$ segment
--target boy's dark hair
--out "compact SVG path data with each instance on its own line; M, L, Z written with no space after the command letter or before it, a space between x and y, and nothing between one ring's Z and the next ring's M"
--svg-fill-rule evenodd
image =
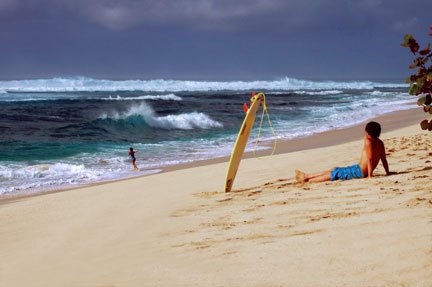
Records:
M133 149L134 148L130 147L130 151L133 151Z
M372 138L378 138L380 135L381 131L381 127L379 123L372 121L366 125L365 130Z

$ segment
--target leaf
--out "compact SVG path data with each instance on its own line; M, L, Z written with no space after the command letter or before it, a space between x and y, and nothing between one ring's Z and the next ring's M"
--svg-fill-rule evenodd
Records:
M417 67L417 62L412 62L414 63L411 63L408 67L411 69L413 69Z
M420 88L424 85L425 82L423 78L419 78L419 80L418 78L416 82L417 84Z
M404 35L404 40L405 42L409 42L409 40L413 38L412 34L408 34Z
M424 105L426 101L426 97L419 97L417 101L417 105L419 106L423 106Z
M429 124L428 120L424 120L420 122L420 126L422 130L427 130L429 128Z
M405 47L409 47L409 42L411 38L412 38L414 37L410 34L406 34L404 37L404 43L401 44L401 46Z
M430 43L428 43L428 46L424 49L419 52L419 54L423 56L426 55L431 52L430 45Z
M420 48L417 42L414 38L411 38L408 42L410 50L411 50L411 52L415 54L419 49Z
M412 83L410 86L408 93L411 95L417 95L419 91L419 88L416 83Z
M427 105L430 105L432 102L432 96L429 94L425 96L425 103L423 104Z

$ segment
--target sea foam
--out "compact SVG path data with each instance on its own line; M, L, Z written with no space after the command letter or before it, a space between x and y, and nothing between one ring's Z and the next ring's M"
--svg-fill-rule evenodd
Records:
M2 167L0 170L0 177L8 179L14 178L27 179L43 178L47 176L47 175L56 176L81 175L83 177L92 177L92 173L86 170L85 169L84 165L69 164L63 163L57 163L53 164L41 164L19 167L21 168L10 168Z
M111 163L109 159L106 166L91 167L89 162L86 164L74 164L62 162L54 163L47 163L32 165L14 164L0 165L0 195L12 194L18 191L24 191L28 192L37 191L41 189L46 190L54 188L73 186L86 183L132 176L128 172L129 163L119 162ZM136 175L141 175L157 173L161 171L160 169L152 169L150 170L141 171ZM90 160L95 163L96 158Z
M172 94L162 95L144 95L132 97L126 97L118 95L115 97L110 96L107 98L103 98L103 100L115 100L119 101L138 100L164 100L168 101L169 100L176 101L180 101L183 99L182 98L171 93Z
M201 129L218 128L223 127L223 124L213 119L205 113L199 112L183 113L175 115L159 116L156 113L147 103L141 103L138 105L133 105L125 112L120 113L116 111L102 114L99 118L102 119L112 119L117 121L122 120L127 120L137 116L143 119L145 123L154 128L169 129L183 129L185 130L197 128Z
M62 78L6 81L0 81L0 90L4 91L21 92L49 92L106 91L110 92L119 91L171 92L187 91L191 92L220 91L239 91L262 90L274 91L281 90L310 90L365 89L369 90L378 87L407 87L407 84L384 83L368 81L351 81L347 82L325 81L317 81L301 80L287 77L278 80L268 81L187 81L158 79L154 80L125 80L121 81L105 80L101 80L83 77L77 77L75 78Z

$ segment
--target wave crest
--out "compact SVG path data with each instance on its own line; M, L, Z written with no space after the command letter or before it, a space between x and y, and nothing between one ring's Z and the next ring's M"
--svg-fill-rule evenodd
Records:
M6 91L25 92L81 92L85 91L89 92L100 91L112 92L119 91L169 92L173 92L188 91L193 92L216 91L239 91L262 90L273 91L281 90L285 91L300 90L314 90L357 89L373 89L377 87L407 87L407 84L397 83L384 83L368 81L353 81L347 82L325 81L317 81L301 80L287 77L279 80L269 81L191 81L169 80L160 79L154 80L124 80L120 81L106 80L101 80L83 77L78 77L74 78L62 78L6 81L0 81L0 90Z
M110 119L118 121L121 120L127 120L137 116L143 119L145 123L154 128L169 129L183 129L185 130L197 128L202 129L217 128L224 127L221 123L213 119L205 113L198 112L184 113L176 115L157 116L154 110L150 106L145 103L140 103L142 104L132 106L128 111L123 113L113 112L108 114L104 114L99 117L101 119Z
M145 95L133 97L122 97L118 95L115 97L110 96L107 98L103 98L103 100L115 100L119 101L132 100L164 100L169 101L167 100L178 101L182 101L182 98L171 93L172 94L162 95Z
M4 168L0 169L0 177L7 178L17 178L26 179L41 178L45 177L49 175L56 175L85 174L85 169L84 165L77 165L62 163L57 163L53 164L42 164L32 165L18 169L12 169Z

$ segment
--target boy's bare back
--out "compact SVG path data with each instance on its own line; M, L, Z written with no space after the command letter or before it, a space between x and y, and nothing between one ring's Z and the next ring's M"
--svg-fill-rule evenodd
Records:
M385 169L387 174L389 173L388 163L387 163L384 143L378 138L373 138L368 134L366 132L361 158L359 164L362 171L365 177L373 177L373 172L381 160Z

